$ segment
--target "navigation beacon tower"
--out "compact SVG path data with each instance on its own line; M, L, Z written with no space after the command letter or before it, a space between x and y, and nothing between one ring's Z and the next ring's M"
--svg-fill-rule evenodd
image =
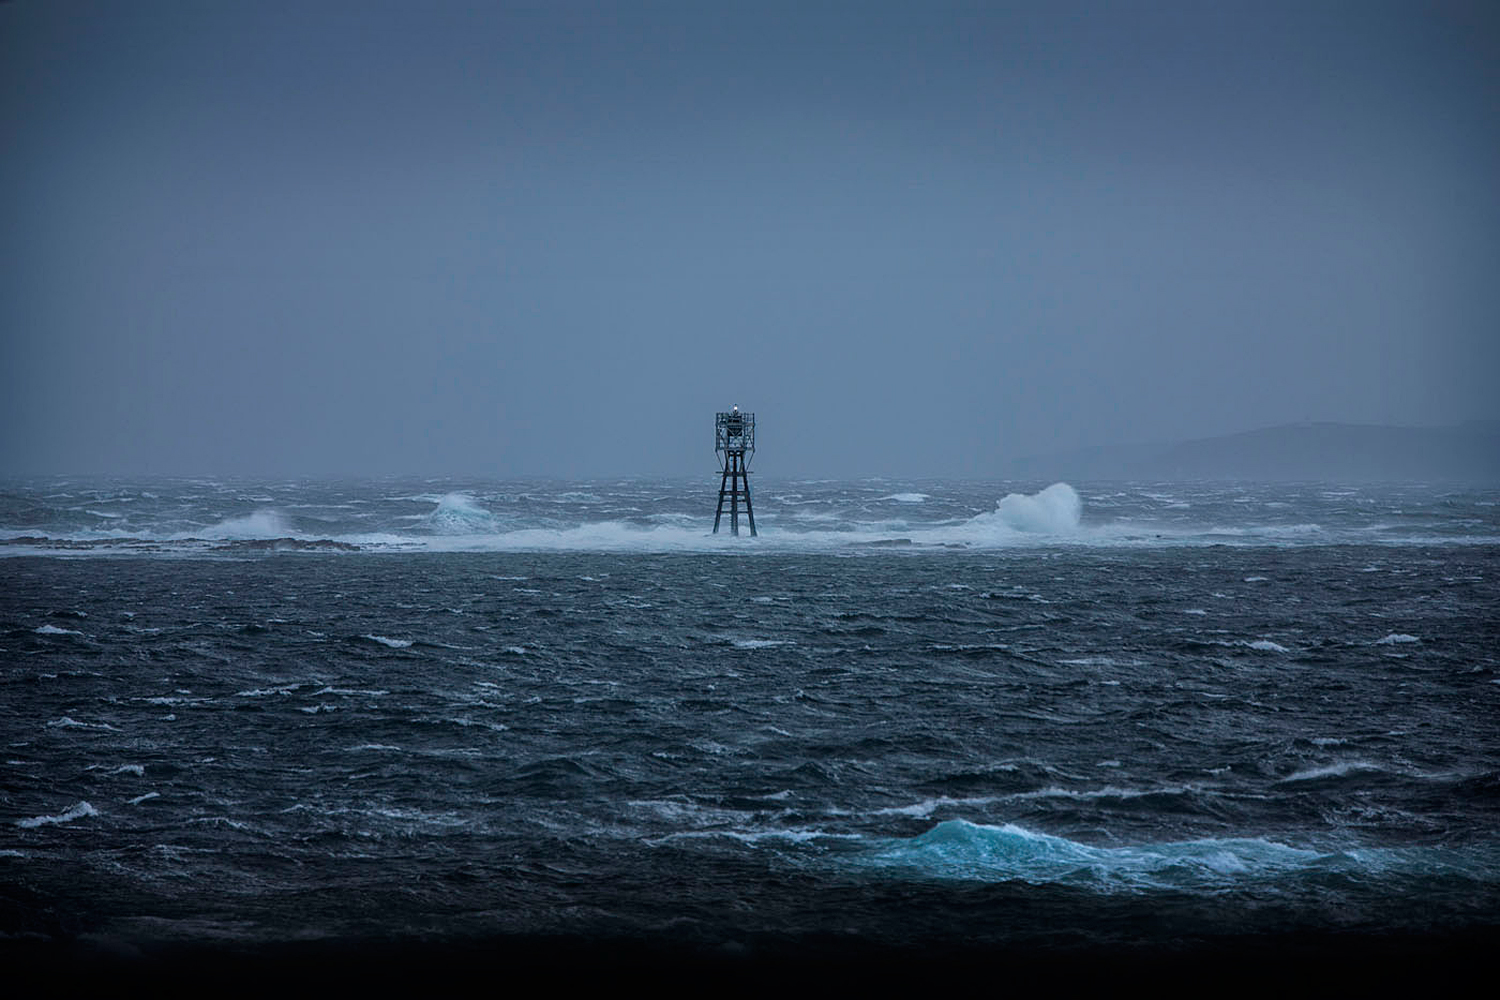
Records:
M755 450L754 436L754 413L741 413L735 405L730 412L717 412L715 423L715 450L721 465L721 486L713 530L717 535L727 500L730 508L731 529L734 535L739 535L739 503L742 498L751 536L756 536L748 477L748 464Z

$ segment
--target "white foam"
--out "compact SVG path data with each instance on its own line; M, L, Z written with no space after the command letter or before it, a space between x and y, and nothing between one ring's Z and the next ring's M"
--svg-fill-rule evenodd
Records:
M436 508L423 518L424 523L435 533L447 535L467 535L492 533L499 528L495 516L483 508L468 493L454 492L444 496L439 500Z
M1248 647L1254 649L1261 651L1279 653L1286 653L1290 651L1287 648L1279 644L1269 640L1262 639L1247 643Z
M999 502L996 513L1002 522L1015 531L1044 534L1070 534L1078 531L1081 514L1081 501L1075 490L1067 483L1056 483L1032 495L1010 493Z
M367 634L362 637L392 648L397 649L409 647L414 643L410 640L396 639L378 635Z
M1328 511L1329 523L1268 524L1234 518L1202 521L1181 507L1212 511L1223 507L1216 492L1183 488L1096 495L1097 515L1085 524L1077 491L1060 482L1032 494L1011 493L975 517L954 516L952 507L906 483L865 480L862 485L825 491L819 484L788 483L786 493L772 486L757 512L758 539L713 534L698 491L692 497L675 486L628 483L558 494L550 487L526 493L434 486L432 492L409 497L362 498L348 503L297 503L292 484L265 492L233 488L228 507L203 495L184 495L189 507L170 506L143 521L137 508L127 520L108 520L109 527L58 533L3 550L0 556L65 551L71 556L137 551L222 557L216 539L330 541L374 552L487 551L694 552L743 555L768 552L823 552L855 556L946 547L977 549L1071 546L1147 547L1216 545L1297 546L1368 537L1368 517L1347 524L1347 514ZM1395 536L1378 531L1380 543L1495 544L1500 537L1465 534L1488 523L1481 520L1429 532L1394 524ZM0 528L0 539L36 535L34 528ZM1238 501L1274 504L1285 502L1241 494ZM952 500L969 502L964 488L954 488ZM1248 584L1267 580L1269 573L1241 578ZM548 515L537 514L537 505L555 505ZM385 510L381 505L398 500L405 506Z
M45 723L47 728L72 728L95 729L113 731L119 731L117 728L104 723L90 723L80 722L69 717L65 716Z
M67 629L49 624L45 624L33 630L36 634L47 635L83 635L78 630Z
M52 825L66 823L85 817L98 815L97 811L88 801L81 801L63 813L52 815L42 815L16 821L15 825L24 828L34 828L46 825Z
M776 647L786 645L795 645L795 641L789 640L748 639L744 640L731 640L734 647L742 649L755 649Z
M198 537L227 540L250 539L270 539L292 537L296 536L281 514L273 510L259 510L247 515L228 519L196 533ZM189 532L179 537L188 537L195 533Z
M1165 888L1197 883L1217 886L1240 881L1247 874L1266 876L1301 870L1320 862L1322 854L1265 840L1223 839L1172 842L1126 847L1099 847L1024 829L1016 825L990 826L949 819L916 838L884 840L864 858L869 863L887 868L916 870L921 876L1006 881L1018 879L1035 884L1083 880L1106 890L1138 891L1144 888Z
M834 833L815 829L769 829L758 831L721 830L690 831L675 833L656 839L650 843L662 843L680 840L698 840L718 838L725 838L748 844L754 844L765 841L783 841L793 843L806 843L821 840L861 840L861 834Z
M1417 643L1421 641L1419 637L1401 633L1391 633L1373 643L1379 645L1389 645L1413 643Z
M1373 763L1361 761L1347 761L1299 771L1280 780L1284 783L1305 781L1331 777L1340 777L1351 774L1384 771L1382 767Z
M160 796L159 792L152 791L128 800L126 804L133 805L138 805L143 802L156 798Z
M1184 785L1163 786L1143 789L1122 788L1108 785L1097 789L1075 790L1050 786L1032 791L1016 793L1010 798L1022 800L1055 798L1085 800L1110 799L1131 799L1152 796L1171 796L1191 794L1200 790L1192 786Z

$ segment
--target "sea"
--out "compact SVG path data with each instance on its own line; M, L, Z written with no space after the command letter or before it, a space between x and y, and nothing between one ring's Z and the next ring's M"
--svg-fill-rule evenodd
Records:
M1500 937L1500 489L1441 485L1084 483L780 479L753 476L755 532L712 531L718 479L285 481L38 479L0 483L0 958L38 970L325 969L546 964L561 973L694 968L722 985L752 971L829 968L883 975L901 969L1036 970L1211 967L1240 976L1298 959L1326 970L1424 968L1490 955Z

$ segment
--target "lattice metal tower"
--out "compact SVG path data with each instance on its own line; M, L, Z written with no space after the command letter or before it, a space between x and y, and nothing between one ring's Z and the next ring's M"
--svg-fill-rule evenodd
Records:
M756 535L748 477L748 464L755 451L754 413L741 413L736 405L730 412L717 412L715 424L715 450L721 465L721 486L714 524L714 533L718 532L727 500L729 504L732 534L739 535L739 502L743 500L751 537Z

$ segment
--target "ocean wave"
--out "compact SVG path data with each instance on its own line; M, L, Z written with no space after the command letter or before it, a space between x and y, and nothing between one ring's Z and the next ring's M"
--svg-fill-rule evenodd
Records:
M1016 531L1051 534L1071 534L1079 528L1082 506L1081 500L1074 488L1065 483L1056 483L1032 495L1010 493L999 502L995 515L1009 527Z
M373 634L368 634L360 636L360 638L394 649L402 649L407 648L413 645L413 641L409 640L392 638Z
M1347 761L1301 770L1279 780L1283 783L1308 782L1334 778L1341 778L1358 774L1384 773L1386 769L1374 763L1362 761Z
M47 825L54 825L66 823L85 817L98 815L97 811L88 801L81 801L63 813L51 815L40 815L15 821L15 825L22 828L35 828Z
M995 826L950 819L915 837L877 839L850 859L856 865L914 877L986 882L1019 881L1034 884L1073 884L1105 892L1135 892L1165 890L1223 891L1258 881L1334 871L1356 877L1408 876L1419 879L1440 872L1493 884L1500 876L1494 845L1464 849L1351 847L1329 850L1293 846L1262 838L1214 838L1111 847L1095 846L1009 824Z
M233 540L291 538L297 534L276 510L264 509L243 516L225 519L211 526L195 532L183 533L180 537Z
M1375 645L1389 645L1419 643L1421 638L1412 635L1399 633L1391 633L1380 639L1375 641Z
M63 628L49 624L45 624L33 630L35 634L46 635L82 635L81 631Z
M422 519L424 526L434 533L442 535L462 535L493 534L499 530L499 522L493 514L479 505L469 493L455 492L443 496L438 502L437 507Z
M985 510L973 483L920 489L896 482L872 489L868 481L839 488L820 482L789 490L770 487L756 510L758 539L713 532L711 488L661 482L643 494L638 484L566 489L567 484L503 492L470 488L395 494L381 489L367 495L324 486L236 492L232 502L277 503L225 516L216 497L188 491L133 510L127 528L119 519L87 518L55 508L43 516L0 527L0 551L5 555L197 555L228 558L288 552L505 552L546 551L738 554L802 552L844 554L1055 547L1267 546L1280 548L1342 543L1477 545L1500 543L1493 520L1454 517L1446 508L1429 519L1388 525L1373 533L1363 510L1328 510L1321 500L1291 497L1297 514L1285 523L1259 523L1250 511L1288 505L1285 491L1250 496L1242 489L1183 488L1185 493L1094 493L1087 502L1072 485L1060 481L1033 492L1007 492ZM1204 514L1195 524L1176 506L1188 501ZM1248 517L1225 516L1226 504L1244 503Z
M116 727L103 723L90 723L77 721L68 716L46 722L46 728L75 728L114 731L119 731Z

